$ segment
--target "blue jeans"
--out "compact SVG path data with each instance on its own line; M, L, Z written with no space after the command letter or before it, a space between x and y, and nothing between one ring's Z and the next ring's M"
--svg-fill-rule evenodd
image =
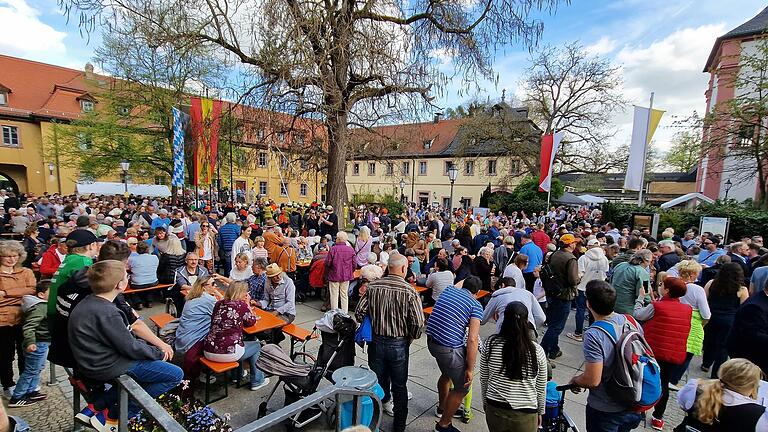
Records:
M151 396L155 398L176 387L181 381L183 377L183 373L182 369L173 364L159 360L140 360L133 363L125 373L131 377ZM118 410L118 386L112 386L105 394L104 398L106 403L109 408L109 418L117 418ZM133 400L129 398L128 415L129 419L135 417L141 409Z
M244 341L245 351L239 361L242 362L246 360L249 361L251 373L250 378L250 384L252 387L260 385L265 379L262 371L257 368L256 363L260 353L260 345L259 341Z
M44 369L50 344L49 342L36 342L37 347L36 351L30 352L24 352L24 368L19 377L14 391L12 395L13 399L21 399L30 393L34 392L39 384L41 373Z
M394 413L393 432L404 432L408 411L407 387L409 360L409 347L410 343L407 338L396 338L374 335L372 343L369 347L368 358L370 366L377 376L378 382L384 392L382 402L388 401L392 398L394 406Z
M643 417L642 413L628 412L618 412L612 413L599 411L587 405L586 410L586 432L628 432L638 427Z
M541 345L547 355L551 356L560 351L558 344L558 339L564 328L570 311L571 302L554 297L547 297L548 321L548 327L541 341Z
M583 335L584 323L586 312L586 300L585 291L578 290L578 294L575 299L576 305L576 314L575 312L576 325L575 334L579 335Z

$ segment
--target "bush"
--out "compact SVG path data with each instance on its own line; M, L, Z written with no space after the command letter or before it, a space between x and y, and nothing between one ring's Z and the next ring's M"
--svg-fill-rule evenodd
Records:
M538 178L528 176L521 181L510 194L493 194L489 200L489 208L493 211L503 211L507 213L514 211L524 211L528 214L545 211L547 206L547 193L538 191L538 187L539 183ZM552 202L563 195L564 191L564 186L559 179L553 179L551 186L551 198Z
M758 235L764 236L768 235L768 212L753 206L751 202L745 203L738 203L732 199L727 202L719 200L712 204L701 204L694 209L663 209L653 206L639 206L631 204L615 203L605 203L602 207L604 222L612 221L618 226L631 224L631 214L637 212L660 213L659 229L662 230L667 227L673 227L676 233L680 234L692 227L699 227L701 217L705 216L730 218L729 239L739 239L743 237Z

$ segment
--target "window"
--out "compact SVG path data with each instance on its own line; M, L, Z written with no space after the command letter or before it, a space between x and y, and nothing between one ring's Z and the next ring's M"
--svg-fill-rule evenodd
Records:
M353 174L351 175L358 176L360 173L360 164L358 163L354 163L353 166Z
M466 161L465 163L465 167L464 174L467 176L473 176L474 174L474 165L475 167L474 161Z
M268 185L266 181L260 181L259 184L259 194L262 195L267 195L268 190Z
M306 183L302 183L300 186L300 195L303 196L307 196L308 190L308 186Z
M394 164L391 162L387 162L386 165L386 174L387 176L391 176L394 175Z
M430 149L434 141L434 139L429 139L431 140L424 140L423 143L423 149Z
M280 188L280 192L281 196L288 196L288 187L286 183L285 182L281 182Z
M4 91L0 91L0 106L4 106L8 104L8 93Z
M300 161L300 165L301 169L308 169L309 165L309 161L307 159L303 158Z
M277 134L277 138L280 143L284 143L285 141L285 133L283 132L278 132Z
M304 143L305 137L304 139L304 134L297 134L295 137L296 145L303 145Z
M402 165L402 171L403 175L410 175L410 162L403 162Z
M166 183L166 177L164 176L155 176L154 179L154 184L159 185L165 185Z
M281 162L282 169L283 168L287 168L289 164L289 161L286 155L282 155Z
M265 133L264 129L258 129L256 132L256 136L258 140L263 140L265 135Z
M89 100L81 100L81 108L83 112L92 112L94 109L94 102Z
M368 165L368 175L370 176L374 176L376 173L376 166L375 162L369 162Z
M497 168L497 161L495 160L488 160L487 163L487 175L496 175L497 173L496 166Z
M258 155L258 166L263 168L267 166L267 153L265 152L260 152Z
M453 161L445 161L444 164L444 175L448 175L448 173L451 167L455 166L454 165Z
M743 125L739 128L738 141L737 145L742 146L751 146L755 137L755 132L756 128L755 125Z
M513 175L519 175L520 173L520 161L516 159L514 159L510 161L510 174Z
M419 164L419 175L427 175L427 162L425 161L420 161Z
M450 197L443 197L442 200L442 204L443 208L448 209L451 204L450 203Z
M19 143L18 128L14 126L2 126L2 140L3 145L7 146L18 147Z

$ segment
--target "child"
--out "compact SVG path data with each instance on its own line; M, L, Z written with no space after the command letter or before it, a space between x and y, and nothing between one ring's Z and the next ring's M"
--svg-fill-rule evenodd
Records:
M50 280L43 280L36 285L36 295L24 295L22 299L22 310L24 314L23 333L23 345L25 349L24 355L25 359L24 368L18 380L14 391L9 403L9 408L29 406L47 398L46 394L41 393L37 390L40 380L40 375L45 365L51 338L48 330L47 303Z
M86 297L75 307L71 313L68 325L69 340L78 368L83 375L95 381L110 381L126 373L146 390L150 396L156 397L177 386L181 381L183 374L181 368L162 360L170 360L171 354L136 337L131 333L131 326L126 316L112 301L128 287L128 277L123 262L115 260L102 260L91 266L87 273L88 282L93 294ZM108 407L107 417L101 413L89 419L96 430L117 430L118 398L117 387L113 386L105 395L104 399ZM128 406L127 415L129 419L139 413L139 406L130 400Z
M209 360L219 362L249 362L251 370L250 386L253 391L259 390L269 384L269 379L255 366L261 349L259 341L243 341L243 328L254 325L258 319L249 308L250 298L248 292L248 284L243 281L235 281L229 285L225 292L223 299L217 302L213 309L210 330L203 343L203 354Z

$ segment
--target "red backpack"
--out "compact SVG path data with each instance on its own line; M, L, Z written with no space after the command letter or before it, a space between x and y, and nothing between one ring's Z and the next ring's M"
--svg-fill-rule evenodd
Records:
M325 261L327 254L317 255L315 260L313 260L310 266L309 277L309 283L310 287L315 288L323 288L326 283L326 278L325 274L326 270Z

